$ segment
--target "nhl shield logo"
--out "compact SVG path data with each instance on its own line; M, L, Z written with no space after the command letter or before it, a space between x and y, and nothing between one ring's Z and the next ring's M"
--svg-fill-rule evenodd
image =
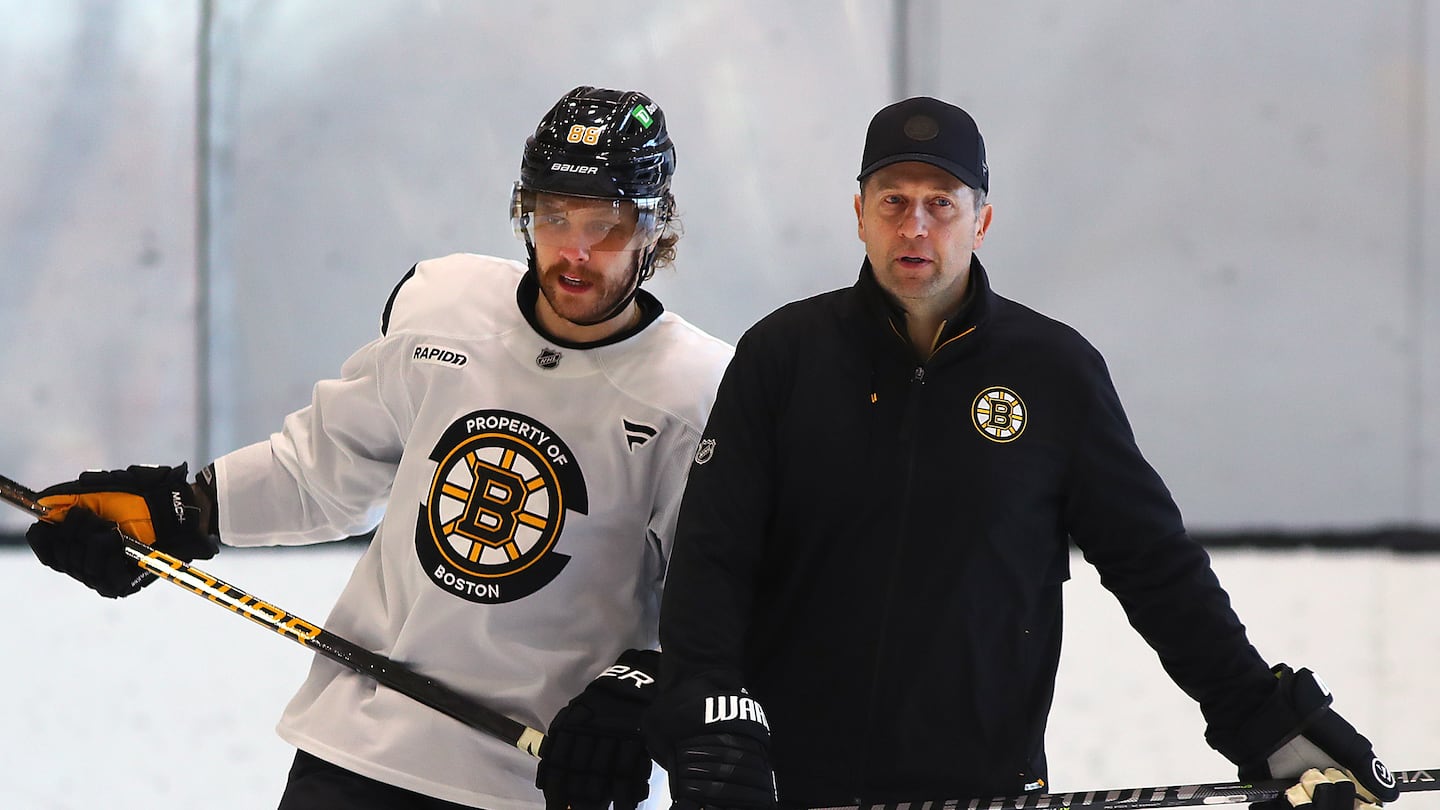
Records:
M1005 387L994 386L987 389L977 396L972 407L972 419L975 426L983 437L999 443L1006 443L1017 439L1024 430L1028 417L1026 406L1016 393Z
M701 441L698 446L694 460L696 464L702 465L710 461L714 454L716 445L716 440L712 438L708 438Z
M535 358L535 362L538 367L548 370L556 367L562 358L562 353L545 346Z

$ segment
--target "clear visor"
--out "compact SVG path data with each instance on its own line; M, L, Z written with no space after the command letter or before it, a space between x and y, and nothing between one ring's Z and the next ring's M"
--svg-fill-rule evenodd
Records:
M512 225L518 237L537 247L612 252L640 250L653 244L661 237L666 219L664 198L608 199L572 196L524 189L517 183L512 194Z

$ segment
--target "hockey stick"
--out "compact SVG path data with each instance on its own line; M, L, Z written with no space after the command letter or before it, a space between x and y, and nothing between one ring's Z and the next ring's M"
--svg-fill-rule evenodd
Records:
M140 568L248 618L344 666L469 726L490 734L536 757L543 738L541 732L503 715L391 659L361 647L320 627L245 592L172 556L150 547L121 533L125 552ZM46 519L49 511L39 500L38 494L6 477L0 475L0 498L39 519Z
M1143 810L1159 808L1263 802L1281 796L1297 780L1287 779L1249 783L1235 782L1208 783L1047 794L1029 794L1007 797L860 804L822 808L816 810ZM1391 772L1400 792L1440 790L1440 768Z

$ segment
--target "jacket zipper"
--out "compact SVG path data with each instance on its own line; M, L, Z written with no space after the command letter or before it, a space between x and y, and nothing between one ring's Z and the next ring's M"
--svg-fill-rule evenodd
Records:
M925 383L926 369L923 361L914 367L909 381L911 388L902 417L899 440L905 447L905 475L900 502L906 505L913 487L917 462L915 443L912 438L920 407L919 403ZM887 644L891 607L899 587L902 550L908 534L908 511L902 511L896 530L896 543L887 580L876 648L883 653ZM865 731L862 737L862 755L859 764L860 779L854 792L862 794L869 783L870 741L874 736L871 732L876 726L882 710L880 669L884 656L877 656L871 672L871 687ZM856 795L853 799L856 804L863 804L863 797Z
M912 389L903 412L899 439L906 447L904 484L899 503L908 504L916 473L917 459L916 445L912 438L916 431L921 398L927 373L926 365L944 347L957 342L973 333L977 327L973 325L958 334L933 347L929 358L914 365L909 381ZM884 605L876 645L883 653L887 639L891 607L899 586L901 553L908 536L908 511L902 511L896 530L896 544L886 588ZM871 673L871 689L865 731L862 740L862 755L859 765L860 778L854 793L861 794L869 782L870 742L876 722L882 710L880 696L880 669L883 658L877 657ZM908 339L891 321L890 326L897 336L908 343ZM856 804L862 804L864 800L862 796L851 797Z

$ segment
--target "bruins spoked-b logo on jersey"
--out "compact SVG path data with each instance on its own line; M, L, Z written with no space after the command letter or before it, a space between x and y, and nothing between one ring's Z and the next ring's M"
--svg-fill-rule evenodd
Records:
M568 512L588 513L588 501L583 475L568 447L552 430L530 417L504 410L482 410L461 417L446 430L429 457L437 465L424 503L420 506L416 532L416 550L422 566L436 585L471 601L490 604L514 601L537 591L556 577L571 557L554 551Z
M975 426L982 436L993 441L1003 443L1012 441L1019 437L1024 430L1028 417L1026 408L1022 400L1014 392L1007 388L996 386L985 389L977 396L972 407L972 418Z

